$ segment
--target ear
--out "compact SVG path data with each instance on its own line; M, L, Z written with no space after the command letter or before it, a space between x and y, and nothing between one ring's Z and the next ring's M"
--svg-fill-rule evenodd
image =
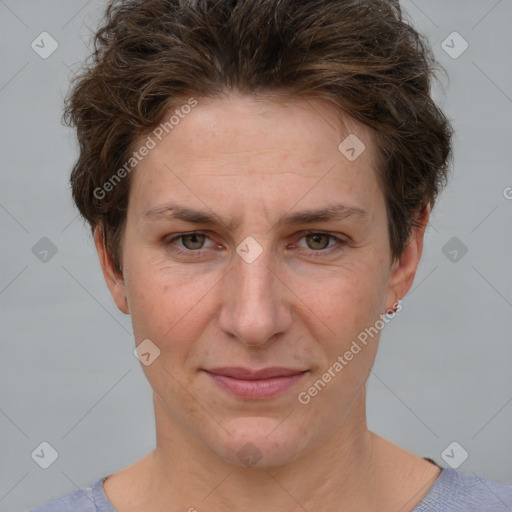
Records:
M408 243L399 260L395 261L392 266L392 272L389 284L387 303L387 311L395 309L397 300L403 298L408 292L412 286L422 253L423 247L423 242L425 230L429 220L431 207L429 203L419 214L416 219L420 227L413 229L409 238Z
M129 314L129 309L126 297L126 291L123 277L115 267L110 254L105 244L103 226L97 226L94 232L94 240L103 274L108 288L119 310L126 314Z

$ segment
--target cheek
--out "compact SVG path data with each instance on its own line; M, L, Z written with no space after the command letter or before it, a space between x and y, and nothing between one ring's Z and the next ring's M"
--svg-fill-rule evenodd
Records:
M386 277L382 266L373 261L363 262L362 258L356 262L348 262L335 268L331 268L329 272L316 272L316 275L303 275L293 283L293 289L296 294L306 306L303 313L325 327L325 337L337 343L345 343L350 338L356 336L363 329L373 324L382 312L387 290Z
M143 339L148 338L158 345L162 345L173 340L173 344L185 343L188 338L192 338L201 327L205 300L207 295L219 280L219 276L207 275L195 275L191 272L183 272L183 268L158 261L152 261L145 260L142 253L140 256L126 261L126 287L135 338L138 342Z
M369 258L364 262L362 258L355 262L337 268L328 279L316 281L314 297L308 305L322 320L322 332L327 333L316 338L323 351L323 364L317 368L316 379L322 380L318 384L322 397L317 402L318 406L332 407L333 402L338 404L340 414L347 410L350 402L368 379L377 352L380 329L375 330L374 326L384 312L387 288L386 273L378 260ZM308 279L307 284L303 281L303 293L306 297L306 286L311 286L312 281Z
M373 328L383 312L382 305L386 295L385 279L374 266L358 264L337 274L337 278L329 281L328 293L317 294L314 303L315 311L319 311L324 324L329 327L328 335L318 340L324 354L322 358L323 364L317 367L316 372L308 386L301 390L310 398L314 408L329 409L330 415L324 426L328 429L337 427L350 410L352 404L367 381L377 353L380 330Z

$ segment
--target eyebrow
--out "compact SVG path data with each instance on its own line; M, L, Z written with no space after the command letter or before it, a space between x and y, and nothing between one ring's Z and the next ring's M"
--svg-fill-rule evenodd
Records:
M210 211L197 210L186 206L171 202L157 206L146 211L143 215L143 219L147 221L174 220L180 220L191 223L209 225L223 225L232 231L237 229L240 224L240 220L232 221L225 219L221 216ZM279 219L274 225L272 229L287 226L311 224L330 221L339 221L349 217L356 217L362 220L368 220L368 212L362 208L340 204L334 204L318 209L311 209L287 214Z

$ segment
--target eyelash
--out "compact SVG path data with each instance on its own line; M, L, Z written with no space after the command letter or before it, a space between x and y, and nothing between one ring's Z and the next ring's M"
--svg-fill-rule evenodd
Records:
M309 235L321 235L329 237L329 239L335 241L336 245L323 249L315 250L310 249L309 252L316 253L320 253L320 255L312 257L320 257L323 255L329 254L330 255L341 251L348 242L332 234L319 231L303 231L299 240L301 240ZM194 231L192 232L184 233L164 239L164 245L167 247L171 246L174 242L187 236L194 235L203 235L209 238L206 232ZM195 257L195 252L199 257L203 249L192 250L188 249L182 249L174 246L174 250L177 254Z

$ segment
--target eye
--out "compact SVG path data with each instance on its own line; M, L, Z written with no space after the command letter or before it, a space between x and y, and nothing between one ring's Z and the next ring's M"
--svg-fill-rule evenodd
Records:
M347 242L344 240L338 237L328 233L318 232L305 232L300 240L306 240L306 248L313 252L322 253L329 253L336 252L342 249ZM301 247L298 244L297 247Z
M206 233L198 232L193 232L176 235L172 235L164 239L163 243L166 248L178 255L198 257L206 251L215 247L216 245ZM304 249L310 256L313 253L318 253L318 256L314 255L316 257L334 253L341 250L348 242L340 238L329 233L311 231L309 232L303 232L299 242L306 240L306 246L297 243L292 246L300 249ZM205 246L205 243L210 240L211 246Z
M190 256L191 255L195 256L194 252L199 254L203 249L206 249L210 247L205 247L205 241L210 238L205 233L197 232L192 232L190 233L184 233L177 235L168 237L163 240L163 243L166 248L176 253Z
M193 250L201 249L207 236L201 233L189 233L191 234L182 235L179 237L182 241L182 242L186 249Z

